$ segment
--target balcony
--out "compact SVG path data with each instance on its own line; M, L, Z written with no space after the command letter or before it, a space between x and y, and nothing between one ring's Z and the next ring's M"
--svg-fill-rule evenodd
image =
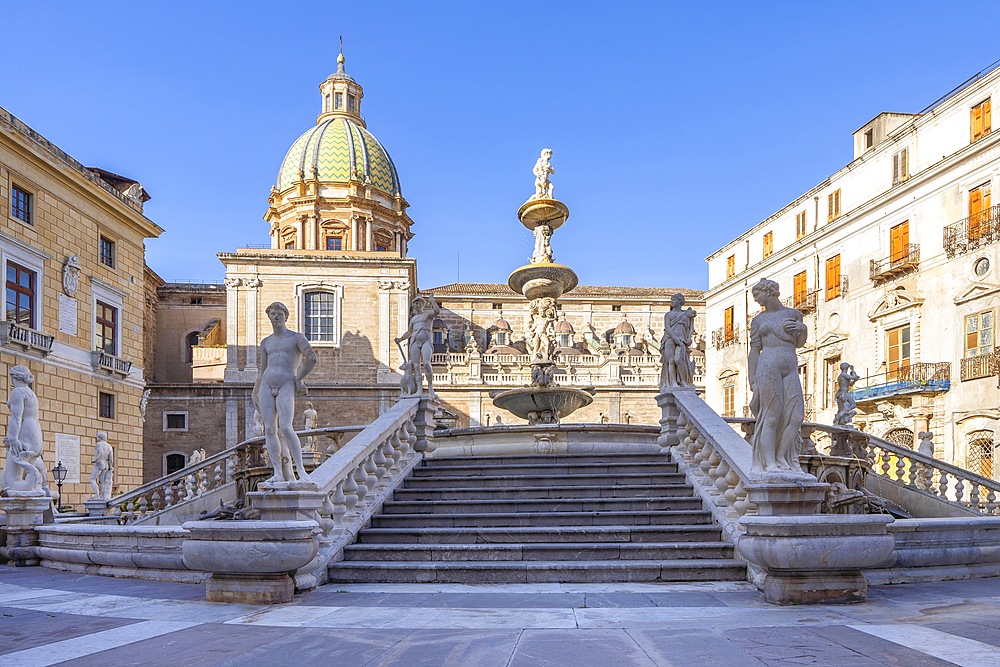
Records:
M874 282L884 282L895 278L910 271L916 270L919 266L919 244L909 244L899 252L894 252L890 257L870 261L870 279Z
M0 323L0 345L5 346L12 343L20 345L25 349L32 349L40 352L44 355L51 352L55 337L32 329L13 321Z
M91 351L91 362L94 370L102 370L112 374L117 374L124 377L129 375L132 362L110 354L100 350Z
M937 363L918 363L903 367L890 373L884 373L863 378L866 387L854 389L852 393L857 403L902 395L947 392L950 388L950 363L945 362Z
M943 247L948 259L1000 241L1000 205L995 205L986 210L945 227L943 231Z
M960 377L961 381L965 381L990 377L998 374L998 361L1000 361L1000 352L994 351L993 353L974 356L965 358L961 360L961 364Z
M722 327L715 330L712 335L713 345L716 349L721 349L738 344L740 341L740 331L739 327Z
M782 305L786 307L798 309L804 314L814 312L817 307L819 290L812 290L814 291L801 292L782 300Z

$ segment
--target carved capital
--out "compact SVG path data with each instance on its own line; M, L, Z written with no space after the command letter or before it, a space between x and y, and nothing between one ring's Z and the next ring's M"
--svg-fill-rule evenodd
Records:
M226 277L224 282L227 288L231 289L235 289L243 285L243 279L234 277Z
M243 285L248 288L256 289L262 287L262 280L258 278L243 279Z

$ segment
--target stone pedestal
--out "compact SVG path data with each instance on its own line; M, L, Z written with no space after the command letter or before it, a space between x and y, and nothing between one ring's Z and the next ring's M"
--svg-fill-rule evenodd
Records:
M893 518L882 515L800 515L796 516L748 516L741 520L747 532L739 538L738 547L740 554L766 571L764 593L766 602L783 605L804 604L854 603L866 601L868 583L861 570L884 562L893 552L895 538L886 531Z
M186 567L212 574L206 585L206 597L207 601L253 604L271 604L291 601L295 590L294 573L317 555L319 526L315 521L192 521L182 525L190 534L183 544L183 562Z
M0 509L6 513L6 544L0 550L0 556L7 565L14 567L37 566L40 562L36 552L38 542L38 535L35 528L45 522L45 513L51 509L51 498L39 492L25 492L9 491L10 497L0 498Z
M246 494L248 505L260 510L260 521L319 521L318 511L322 506L324 494L319 491L316 483L306 482L285 482L287 483L270 484L262 483L257 491Z
M100 498L91 498L83 502L89 517L100 517L106 515L108 501Z
M416 440L414 444L414 450L429 456L436 448L433 432L436 424L433 415L435 411L435 407L432 400L428 397L421 397L419 405L414 420Z
M832 433L831 438L832 442L830 452L831 456L858 458L856 459L867 460L868 453L869 435L857 430L853 429L849 431L839 431Z
M816 482L814 477L807 475L810 481L796 482L778 482L746 484L747 501L757 505L759 516L792 515L811 515L818 514L830 485Z

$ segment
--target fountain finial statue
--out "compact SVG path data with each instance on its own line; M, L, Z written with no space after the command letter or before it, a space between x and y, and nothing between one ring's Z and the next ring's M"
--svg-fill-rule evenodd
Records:
M552 150L548 148L541 149L540 157L536 161L533 171L535 178L535 195L531 198L536 199L544 198L553 199L553 186L549 178L555 171L550 162L552 154Z

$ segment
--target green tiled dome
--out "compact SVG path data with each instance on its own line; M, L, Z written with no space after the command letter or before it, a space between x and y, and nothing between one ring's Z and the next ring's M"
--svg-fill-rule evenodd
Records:
M387 152L371 133L348 118L334 117L323 121L300 136L293 144L285 156L278 175L277 190L282 191L292 186L302 173L307 180L312 178L315 169L320 181L347 183L351 178L351 170L353 164L356 180L364 181L369 180L374 187L394 196L401 195L397 171Z

